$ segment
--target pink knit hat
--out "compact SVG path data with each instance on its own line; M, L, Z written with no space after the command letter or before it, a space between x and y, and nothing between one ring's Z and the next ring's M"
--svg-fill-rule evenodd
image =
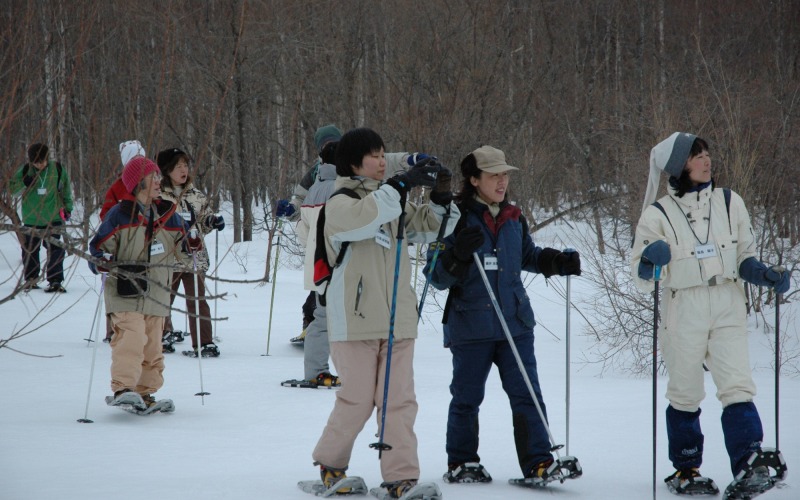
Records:
M139 156L130 160L125 167L122 174L122 181L126 189L131 194L141 180L151 173L156 173L160 175L160 168L151 160L141 156Z

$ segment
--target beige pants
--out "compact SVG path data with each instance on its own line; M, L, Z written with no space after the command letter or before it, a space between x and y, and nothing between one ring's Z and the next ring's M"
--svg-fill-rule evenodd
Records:
M711 287L701 286L678 290L664 289L664 318L658 334L662 353L669 377L666 395L674 409L689 412L696 412L705 396L703 362L708 367L717 389L716 395L724 408L731 404L752 401L756 393L756 388L752 378L748 352L745 300L744 292L738 284L732 282Z
M130 389L142 394L154 394L163 384L164 357L162 351L162 330L164 317L145 315L134 312L119 312L110 314L114 330L114 335L111 342L111 391L116 392L123 389Z
M371 340L367 341L341 341L331 342L331 356L338 371L342 386L337 393L335 404L327 423L312 455L314 461L329 467L344 469L349 466L354 442L375 408L377 412L378 425L380 425L388 340ZM414 388L413 365L414 340L394 341L392 356L384 435L384 442L393 448L383 452L380 463L383 480L387 482L419 478L419 463L417 451L417 439L413 429L418 409Z

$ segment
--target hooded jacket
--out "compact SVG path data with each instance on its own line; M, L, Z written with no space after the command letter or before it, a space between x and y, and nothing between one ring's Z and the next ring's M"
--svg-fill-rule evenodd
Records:
M342 242L350 241L341 265L335 268L326 292L329 337L331 341L387 339L392 309L393 289L398 240L397 236L400 212L400 194L392 187L370 178L358 177L337 177L334 189L348 188L357 192L361 199L354 199L348 196L336 196L329 199L326 205L326 222L324 230L328 260L333 263L338 255ZM406 244L433 242L447 208L432 204L417 206L407 201L405 210L404 237L400 253L400 261L395 312L394 335L396 339L411 339L417 337L417 311L416 294L410 285L411 267ZM451 233L460 214L456 205L450 204L451 217L448 221L445 234Z
M645 209L637 225L631 260L631 270L634 281L643 292L650 292L653 288L652 282L638 278L638 269L643 249L653 241L664 240L670 245L671 261L662 269L661 278L664 288L681 289L707 285L712 278L719 277L726 280L739 280L739 268L743 260L755 256L755 239L748 212L742 199L737 193L731 192L730 207L726 206L723 190L709 186L698 192L690 192L679 198L675 194L676 190L670 185L667 195L657 201L666 213L653 204ZM713 245L716 255L705 259L697 259L696 254L697 247L702 244Z
M145 315L162 316L166 317L169 313L171 278L175 261L183 255L182 242L188 226L175 211L175 207L171 202L155 199L152 205L153 211L152 236L148 230L148 218L142 211L142 207L137 201L123 200L111 208L89 245L90 254L98 259L103 259L103 253L111 254L115 265L112 265L104 287L106 313L125 312L137 312ZM147 265L146 276L148 283L148 292L142 296L130 298L118 296L117 287L118 276L115 270L120 266L116 265L141 264ZM97 272L94 264L90 263L90 270ZM148 261L148 248L151 249Z

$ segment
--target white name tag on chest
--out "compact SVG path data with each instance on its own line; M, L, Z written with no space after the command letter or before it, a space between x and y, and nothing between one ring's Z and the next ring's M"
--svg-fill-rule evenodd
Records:
M165 252L165 248L163 244L156 240L151 244L151 250L150 254L153 255L157 255L162 254Z
M391 238L384 232L383 228L379 228L375 236L375 242L379 245L387 249L391 248Z
M494 271L498 270L498 258L494 255L484 255L484 269L488 271Z
M38 188L37 191L38 195L46 195L47 193L47 189L45 188Z
M191 212L185 211L181 211L183 212L179 212L179 215L187 222L191 220Z
M716 246L713 244L707 244L705 245L697 245L695 248L695 254L696 258L700 260L717 256Z

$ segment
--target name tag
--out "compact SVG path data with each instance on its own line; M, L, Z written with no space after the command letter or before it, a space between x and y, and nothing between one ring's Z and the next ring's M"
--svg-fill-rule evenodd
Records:
M47 189L45 188L38 188L37 191L38 195L46 195L47 193Z
M185 221L189 222L191 219L191 212L186 211L184 212L179 212L179 214Z
M379 245L387 249L391 248L391 239L384 231L381 226L376 233L375 238L375 242Z
M717 255L716 246L713 244L708 244L704 245L697 245L695 248L695 255L697 259L704 259L718 256Z
M494 271L498 270L498 258L494 255L484 255L484 269L488 271Z
M165 252L165 248L163 244L157 240L155 240L151 245L151 255L157 255L161 254Z

